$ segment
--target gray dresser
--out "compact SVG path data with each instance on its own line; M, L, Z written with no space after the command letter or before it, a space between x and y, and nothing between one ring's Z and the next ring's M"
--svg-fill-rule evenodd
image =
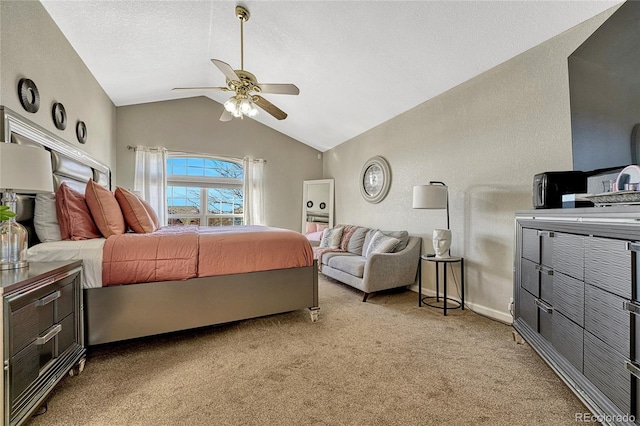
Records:
M516 243L514 273L514 289L515 313L513 326L597 417L605 424L639 424L640 398L640 320L640 279L640 207L636 206L619 207L537 210L516 213Z

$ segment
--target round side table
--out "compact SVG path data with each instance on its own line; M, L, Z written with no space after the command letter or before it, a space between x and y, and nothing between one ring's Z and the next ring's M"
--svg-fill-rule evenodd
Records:
M464 310L464 258L452 256L448 257L440 257L421 255L421 261L435 262L436 276L436 296L431 297L422 295L422 275L420 270L419 281L419 306L425 305L443 310L445 317L447 314L447 309L459 309ZM446 266L453 263L460 263L461 275L461 299L460 301L447 297L447 279ZM443 269L443 296L440 296L439 290L440 274L440 268L441 264ZM426 301L434 298L436 303L440 302L442 298L442 306ZM453 307L448 306L449 302L454 303Z

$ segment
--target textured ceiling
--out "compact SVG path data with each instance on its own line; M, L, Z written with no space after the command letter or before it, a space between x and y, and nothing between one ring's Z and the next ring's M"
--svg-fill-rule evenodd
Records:
M619 3L613 1L243 1L252 16L245 26L245 69L253 73L262 83L295 83L300 89L300 96L263 95L290 115L280 122L263 111L254 119L323 152L497 65ZM209 62L211 58L221 59L236 69L240 69L240 22L235 16L236 1L94 1L40 0L116 106L203 95L222 103L229 97L229 93L207 92L189 94L172 92L172 87L225 85L224 75Z

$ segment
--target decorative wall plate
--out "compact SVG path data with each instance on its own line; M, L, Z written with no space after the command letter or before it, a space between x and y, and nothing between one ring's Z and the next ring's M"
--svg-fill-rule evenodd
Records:
M23 78L19 80L18 87L18 93L20 102L23 107L27 112L34 113L38 111L40 105L40 101L39 94L37 87L33 81L27 78Z
M325 209L326 205L324 202L321 202L319 205L320 209L323 209L321 210Z
M53 104L52 111L52 117L55 127L60 130L64 130L66 128L67 122L66 112L64 106L60 103L57 102Z
M308 201L306 205L307 205L308 208L312 208L313 207L313 203L312 201Z
M82 121L78 121L76 125L76 135L78 140L81 144L85 144L87 140L87 131L85 123Z
M360 176L360 190L362 195L365 200L371 203L377 203L383 200L387 194L390 188L391 178L390 168L386 160L383 157L377 156L368 160L363 167Z

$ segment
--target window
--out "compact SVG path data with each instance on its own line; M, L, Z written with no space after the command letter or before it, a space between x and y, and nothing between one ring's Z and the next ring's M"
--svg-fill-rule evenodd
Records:
M231 226L243 224L243 184L244 172L242 163L210 157L187 156L174 154L169 154L167 158L167 191L168 221L169 225Z

